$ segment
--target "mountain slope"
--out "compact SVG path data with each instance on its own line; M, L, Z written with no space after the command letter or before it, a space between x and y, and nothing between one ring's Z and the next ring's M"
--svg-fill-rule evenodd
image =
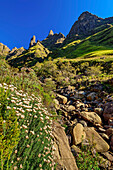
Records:
M109 28L104 29L101 31L84 39L81 40L81 39L73 41L69 43L68 43L61 48L56 50L51 54L50 54L52 58L60 57L71 58L83 57L87 56L87 57L91 55L92 51L94 53L97 51L103 51L102 55L106 54L106 50L107 50L107 54L112 54L113 52L113 26L111 25L109 25Z
M43 46L40 42L38 42L32 47L31 47L23 53L17 56L15 55L8 59L9 64L15 67L19 67L20 68L24 66L25 66L29 67L34 65L38 62L42 62L47 56L49 54L49 50Z

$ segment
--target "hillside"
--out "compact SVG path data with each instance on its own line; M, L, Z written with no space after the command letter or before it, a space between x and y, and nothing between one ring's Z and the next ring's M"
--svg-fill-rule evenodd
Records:
M6 46L1 43L0 54L0 127L0 166L2 170L6 169L13 170L21 169L26 170L60 170L64 169L71 170L109 170L113 169L113 17L103 19L95 15L88 12L83 12L73 26L66 38L62 33L54 34L52 29L44 40L36 42L36 36L31 37L28 50L23 47L18 49L15 47L11 50Z

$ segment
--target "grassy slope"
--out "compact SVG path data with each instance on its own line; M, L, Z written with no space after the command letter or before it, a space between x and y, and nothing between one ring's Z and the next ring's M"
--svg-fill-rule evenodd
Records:
M49 50L44 47L41 43L37 43L37 44L29 49L24 53L18 56L16 56L9 58L9 64L13 65L15 67L20 67L20 68L24 66L30 67L31 66L35 65L36 63L41 61L41 63L44 59L45 58L46 58L49 52Z
M53 52L54 53L50 56L53 58L62 57L69 58L74 59L72 58L83 57L90 57L106 55L112 55L113 53L113 43L112 45L113 39L113 27L111 24L110 27L103 30L91 36L90 36L83 40L77 40L65 45L65 46Z

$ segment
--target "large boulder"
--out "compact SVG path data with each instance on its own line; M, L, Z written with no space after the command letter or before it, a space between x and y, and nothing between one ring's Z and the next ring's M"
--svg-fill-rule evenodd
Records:
M85 134L83 125L79 123L76 123L78 124L74 127L73 132L73 144L76 145L80 144L85 138L86 136L86 134Z
M55 144L56 145L54 145L56 149L54 155L54 159L57 164L57 166L56 170L60 170L64 169L69 170L78 170L77 166L76 165L75 159L71 152L69 144L68 139L64 131L64 130L59 123L55 122L53 122L53 133Z
M86 120L94 124L94 125L99 124L103 123L102 122L101 118L94 112L88 112L82 111L84 112L80 112L80 115Z
M95 144L95 148L97 151L98 152L104 152L108 151L110 147L109 146L107 142L95 131L93 127L84 127L84 128L86 135L86 139L88 139L89 140L91 144Z

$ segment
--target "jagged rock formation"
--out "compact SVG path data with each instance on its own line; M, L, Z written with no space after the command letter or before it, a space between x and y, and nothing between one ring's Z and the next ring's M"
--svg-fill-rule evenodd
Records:
M43 40L42 43L44 46L50 50L54 48L59 47L63 42L65 40L65 36L61 33L57 34L56 32L55 35L51 29L46 39Z
M110 26L108 25L113 23L113 17L108 18L104 19L92 14L87 11L85 12L83 12L78 19L74 24L71 29L68 35L67 36L68 40L70 38L74 38L72 37L76 38L74 39L83 38L94 33L98 32L98 29L95 30L95 28L100 27L98 26L104 25L104 27L108 27Z
M1 43L0 44L0 56L6 56L10 51L10 49L5 45Z
M31 39L29 46L29 48L35 45L36 43L36 39L35 34Z
M38 62L42 62L46 57L47 59L48 53L49 55L49 50L42 45L40 41L37 41L37 43L35 43L35 45L28 49L29 50L24 51L19 55L18 56L16 55L14 56L13 54L8 60L9 64L14 66L17 67L21 68L25 66L29 67L34 65ZM21 48L20 50L22 50Z
M15 47L9 52L9 53L6 58L6 59L11 58L9 59L16 57L20 55L24 52L25 52L25 51L24 47L19 48L19 49Z

